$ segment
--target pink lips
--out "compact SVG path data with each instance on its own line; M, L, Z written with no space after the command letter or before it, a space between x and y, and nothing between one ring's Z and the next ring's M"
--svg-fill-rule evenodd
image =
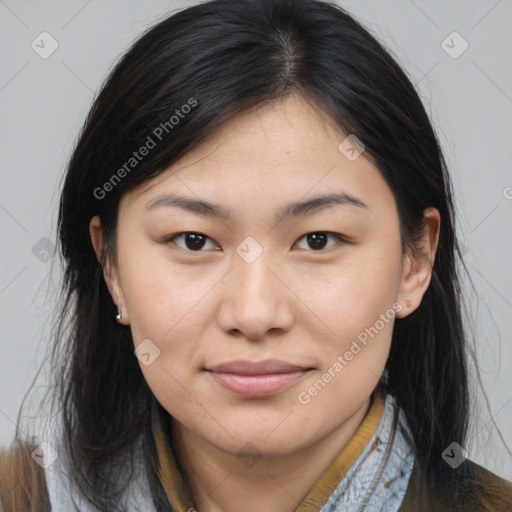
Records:
M220 364L208 369L214 380L226 389L236 394L249 398L258 398L273 395L282 391L291 386L305 375L311 369L301 367L285 362L277 360L268 360L255 363L250 361L238 360Z

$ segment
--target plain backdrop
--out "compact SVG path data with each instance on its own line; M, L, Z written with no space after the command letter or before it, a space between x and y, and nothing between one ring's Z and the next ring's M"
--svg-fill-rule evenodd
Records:
M60 269L58 256L52 257L56 236L56 215L62 176L71 150L97 89L121 53L148 27L168 13L196 2L151 0L63 1L0 0L0 38L2 45L0 73L1 150L0 157L0 221L1 243L0 295L1 346L0 367L0 446L6 446L12 439L19 407L46 351ZM446 155L455 188L459 235L464 245L464 258L475 290L465 285L465 296L473 308L471 313L485 392L489 398L490 414L483 408L478 422L472 423L467 449L471 459L512 481L512 457L506 447L512 447L512 223L512 2L508 0L389 0L343 1L338 3L354 15L392 51L416 85L435 126ZM505 445L489 430L495 420ZM43 59L43 55L57 45L55 52Z

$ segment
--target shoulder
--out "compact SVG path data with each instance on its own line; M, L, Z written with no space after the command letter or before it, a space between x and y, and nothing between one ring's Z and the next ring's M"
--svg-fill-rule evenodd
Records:
M36 444L28 443L16 443L5 449L0 449L0 512L18 512L39 511L43 512L50 511L50 502L47 490L44 469L32 458L32 454L37 448Z
M453 470L448 464L439 476L439 485L435 488L427 483L415 466L411 475L406 494L399 512L417 512L434 510L440 512L471 510L475 512L512 512L512 483L500 477L469 459Z

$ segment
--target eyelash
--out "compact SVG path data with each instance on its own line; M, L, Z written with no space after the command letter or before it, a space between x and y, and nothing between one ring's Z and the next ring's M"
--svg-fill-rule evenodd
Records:
M165 239L164 243L168 244L171 243L177 245L174 240L185 235L200 235L204 237L209 240L213 240L207 236L202 233L198 232L186 231L188 232L181 232L171 236ZM313 234L319 234L321 233L329 236L333 236L337 238L339 242L348 243L348 242L341 234L325 231L316 231L312 232L309 232L300 237L298 240L299 241L303 239L307 236ZM309 251L311 252L328 252L331 248L338 244L334 244L329 247L324 249L314 250ZM187 252L195 253L204 252L202 248L196 251L185 248L178 246L181 249Z

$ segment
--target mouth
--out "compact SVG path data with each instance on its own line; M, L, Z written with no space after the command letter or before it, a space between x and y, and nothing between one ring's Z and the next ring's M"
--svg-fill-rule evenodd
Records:
M214 381L225 389L239 396L247 398L260 398L277 394L287 389L300 380L314 368L303 367L279 360L269 360L257 362L239 360L224 363L205 369L211 376Z

